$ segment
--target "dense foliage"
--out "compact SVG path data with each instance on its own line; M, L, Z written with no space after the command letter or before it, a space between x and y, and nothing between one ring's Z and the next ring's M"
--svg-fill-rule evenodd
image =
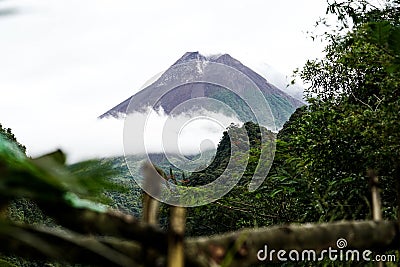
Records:
M278 134L277 149L273 165L267 179L260 190L255 193L234 190L220 201L192 211L189 222L193 220L192 234L208 234L246 226L256 226L290 222L328 221L343 219L362 219L371 218L370 209L370 191L367 170L374 170L379 174L381 183L384 218L391 219L397 215L395 209L397 205L396 186L400 173L399 164L400 125L398 118L400 111L399 87L400 83L400 54L399 1L389 1L379 9L366 1L344 1L332 3L327 11L336 15L340 22L339 26L323 35L328 44L325 50L326 56L321 59L308 61L299 75L310 86L306 91L310 105L298 109ZM202 174L213 177L215 169ZM195 179L206 179L200 174L196 174Z
M238 184L224 197L208 205L188 209L187 226L187 235L210 235L239 229L245 227L255 227L298 222L326 222L345 219L371 219L371 204L368 171L373 170L379 174L384 218L392 220L398 216L400 180L400 125L398 117L400 112L400 1L386 1L378 8L365 0L332 2L327 12L336 15L340 23L337 28L329 28L323 36L328 43L323 59L309 60L298 76L308 84L307 94L309 105L298 109L285 124L277 136L275 158L269 173L261 187L256 192L249 192L248 186L260 158L261 148L260 135L264 133L274 139L276 135L251 122L243 124L250 142L250 154L244 175ZM102 202L127 212L138 213L140 190L131 178L120 174L127 171L120 159L86 162L66 167L64 154L60 151L35 159L25 157L25 147L18 142L10 129L3 129L0 125L0 206L11 209L11 219L31 224L44 223L46 218L28 199L32 200L55 216L71 224L82 218L96 218L83 228L89 233L98 221L94 214L101 215L104 223L114 215L103 213L91 213L88 211L103 211L105 207L97 203ZM192 173L187 184L193 186L205 184L215 180L224 170L231 155L232 144L229 133L234 133L241 128L233 124L224 135L218 147L215 158L209 167L202 171ZM6 236L8 227L17 227L15 238L19 238L32 247L39 246L44 251L50 251L48 244L35 244L28 233L1 217L0 237ZM89 212L90 216L65 216L64 212L79 211ZM130 185L129 194L123 193L113 182ZM176 173L179 183L186 184L184 174ZM32 214L22 213L18 205L24 205ZM173 177L173 170L166 164L163 169ZM101 229L106 232L114 228L112 223ZM116 227L118 233L124 229ZM110 191L103 195L105 189Z
M201 171L192 173L189 179L189 186L196 186L206 184L211 182L218 178L225 169L231 159L231 141L230 136L235 133L246 134L249 140L250 148L248 160L245 171L239 182L227 195L213 203L203 206L189 209L187 222L188 234L193 235L206 235L235 230L245 226L250 227L264 224L263 222L268 215L265 215L264 208L265 203L261 200L262 197L260 191L250 193L248 187L259 161L261 150L261 135L268 138L269 142L275 140L275 134L260 126L252 122L247 122L242 126L246 131L240 131L240 126L231 125L224 134L220 142L213 162L205 169ZM235 138L236 146L246 142L244 136L239 136L239 138ZM264 164L269 164L265 161Z
M16 144L21 151L25 153L26 151L26 147L17 141L16 137L15 136L10 128L3 128L3 127L0 123L0 134L7 138L9 140Z
M329 43L325 50L326 56L322 59L309 61L300 73L300 77L311 85L307 91L311 105L305 110L301 121L297 122L294 133L296 140L293 147L297 154L301 154L308 177L317 177L321 180L337 184L332 187L334 192L341 192L338 196L343 201L347 198L355 197L358 199L348 199L348 203L359 204L365 212L352 214L356 217L363 217L367 208L361 199L365 189L361 186L367 184L366 173L368 169L373 169L381 175L386 219L393 216L396 199L394 189L400 174L400 134L400 125L398 119L400 112L400 38L399 1L387 1L381 10L366 1L344 1L330 5L329 11L338 14L342 27L353 25L346 34L334 32L325 36ZM350 204L347 214L355 209ZM321 188L327 193L332 188ZM335 199L326 202L332 204ZM345 180L349 184L342 184Z
M109 162L91 161L82 162L69 167L65 166L65 155L59 150L47 155L33 159L26 157L24 146L20 144L8 128L0 133L0 225L0 231L7 231L7 222L25 223L32 225L45 225L55 228L61 228L52 218L46 215L42 208L46 209L51 202L57 208L74 207L84 207L96 210L105 208L100 203L110 203L110 199L102 193L106 190L110 192L120 192L126 189L109 179L116 174ZM1 257L0 262L1 266L35 266L42 266L50 264L40 261L28 261L22 258L8 255L7 257ZM22 231L14 233L28 243L33 242L27 234ZM36 246L38 244L30 244Z

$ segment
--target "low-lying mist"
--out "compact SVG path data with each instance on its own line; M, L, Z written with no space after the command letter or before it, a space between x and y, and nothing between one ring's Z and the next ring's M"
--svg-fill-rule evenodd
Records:
M172 116L167 115L163 110L156 111L148 109L145 113L130 113L126 118L117 119L112 117L101 119L92 118L88 119L84 116L76 116L74 120L68 121L54 121L54 132L25 144L28 148L28 155L37 156L58 148L67 153L68 163L73 163L87 159L120 156L127 154L162 153L188 155L195 155L207 150L216 149L224 131L231 123L242 124L236 117L203 110ZM124 144L124 133L125 135L125 147Z

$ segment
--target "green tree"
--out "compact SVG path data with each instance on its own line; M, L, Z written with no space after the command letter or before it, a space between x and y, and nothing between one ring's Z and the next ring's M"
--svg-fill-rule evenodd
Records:
M288 140L294 157L301 157L304 163L298 171L306 179L314 184L311 194L317 199L321 218L325 220L336 216L341 218L352 217L361 219L368 215L368 182L366 175L367 168L376 170L382 178L383 196L386 217L392 217L396 198L393 188L400 178L400 124L398 118L400 111L400 1L386 1L379 8L366 1L359 1L336 1L329 5L328 12L337 16L340 23L338 27L322 36L328 42L323 59L309 60L298 75L310 86L306 91L310 104L294 122L291 128L291 136Z
M10 128L3 128L3 127L0 123L0 134L7 138L9 140L15 143L18 147L23 153L26 153L26 147L20 143L18 141Z

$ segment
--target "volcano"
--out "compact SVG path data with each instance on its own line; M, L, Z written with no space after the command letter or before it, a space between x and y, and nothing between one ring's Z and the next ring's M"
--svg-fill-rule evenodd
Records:
M101 115L99 118L111 117L120 118L130 113L144 111L149 107L156 110L162 108L166 114L176 114L201 109L218 111L217 105L222 104L228 106L236 113L238 119L244 122L248 121L259 122L253 111L267 101L270 114L273 118L275 129L280 129L298 107L303 106L305 103L287 94L269 82L263 77L228 54L221 54L209 56L205 56L197 52L187 52L164 72L152 83L140 91ZM216 77L222 77L226 84L237 89L232 91L224 85L218 83ZM242 96L251 96L256 100L249 103ZM209 82L210 78L215 82ZM188 103L185 107L184 103Z

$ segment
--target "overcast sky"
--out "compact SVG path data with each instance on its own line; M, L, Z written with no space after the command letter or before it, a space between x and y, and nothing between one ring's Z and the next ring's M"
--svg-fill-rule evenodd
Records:
M206 53L228 53L245 64L268 64L286 75L290 75L294 69L303 65L307 59L321 56L322 45L311 41L305 32L313 29L316 20L325 14L326 0L253 0L249 1L217 0L190 1L186 0L150 1L116 0L18 0L0 1L0 8L18 8L16 15L0 17L0 122L3 126L12 128L20 142L27 146L28 154L35 156L61 147L68 153L71 162L97 156L122 154L122 122L114 120L98 121L96 117L133 94L152 76L166 69L187 51L198 51Z

